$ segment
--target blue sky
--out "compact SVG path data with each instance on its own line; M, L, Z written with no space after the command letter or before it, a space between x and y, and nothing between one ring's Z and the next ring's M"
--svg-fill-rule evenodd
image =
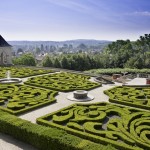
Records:
M150 0L1 0L0 5L0 34L7 40L54 40L59 41L77 39L89 39L108 40L127 39L134 40L138 39L140 35L144 35L146 33L150 33Z

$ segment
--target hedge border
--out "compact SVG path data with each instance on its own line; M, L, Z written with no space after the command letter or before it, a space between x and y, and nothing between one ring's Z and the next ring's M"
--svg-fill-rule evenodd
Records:
M110 145L105 146L105 145L95 143L67 133L68 132L59 129L47 127L31 123L31 122L18 118L15 116L7 113L0 110L0 132L10 135L17 139L32 145L40 150L50 150L48 149L57 150L95 150L99 149L100 150L116 150L115 148Z

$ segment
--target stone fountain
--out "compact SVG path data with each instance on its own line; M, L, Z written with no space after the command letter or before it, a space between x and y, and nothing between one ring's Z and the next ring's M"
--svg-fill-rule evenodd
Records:
M11 73L9 69L7 72L6 70L6 78L0 79L0 84L4 84L13 83L19 83L23 81L19 78L11 78Z
M66 98L73 101L79 101L77 102L82 101L80 102L90 101L94 99L94 96L88 94L88 92L84 90L77 90L73 92L74 93L70 95Z

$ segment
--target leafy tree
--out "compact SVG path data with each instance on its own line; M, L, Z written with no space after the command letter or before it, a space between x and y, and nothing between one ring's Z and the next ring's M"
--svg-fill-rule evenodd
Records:
M48 57L47 55L43 61L43 66L46 67L52 67L53 65L53 64L49 56Z
M61 68L61 65L58 59L59 58L55 58L54 63L54 67L59 68Z
M62 58L61 64L62 68L67 69L71 68L70 67L68 60L65 56Z
M15 58L13 59L13 63L16 65L21 65L34 66L36 65L35 60L35 58L31 55L33 54L25 54L19 57L20 58Z

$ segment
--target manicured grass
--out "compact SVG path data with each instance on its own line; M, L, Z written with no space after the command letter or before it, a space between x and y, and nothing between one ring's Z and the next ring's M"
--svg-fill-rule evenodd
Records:
M79 104L75 104L73 105L53 113L51 113L37 119L37 123L43 125L51 127L55 127L67 131L67 132L92 141L99 143L107 144L111 144L118 149L128 149L139 150L143 149L146 150L150 149L150 113L145 111L141 111L137 109L132 109L128 107L122 107L114 105L107 103L97 103L93 104L85 104L87 105Z
M54 72L51 70L47 70L37 69L33 69L20 67L16 68L18 67L0 67L0 78L6 78L6 71L8 71L8 69L11 73L11 77L14 77L21 78L30 76L43 74Z
M41 87L55 90L60 91L70 91L77 90L81 89L88 90L95 88L99 86L101 86L101 84L99 83L90 82L89 80L90 76L81 75L77 74L62 72L63 73L58 73L42 76L30 78L25 84Z
M109 100L110 102L119 103L125 105L131 106L133 107L147 109L149 110L150 108L150 87L138 87L118 86L119 87L115 87L111 89L104 91L104 93L108 95L110 97Z
M13 114L17 114L31 110L39 107L42 106L52 103L56 101L54 97L58 92L51 90L42 89L38 88L31 87L26 85L13 84L5 85L7 84L2 84L0 87L0 109L2 109L9 112Z

